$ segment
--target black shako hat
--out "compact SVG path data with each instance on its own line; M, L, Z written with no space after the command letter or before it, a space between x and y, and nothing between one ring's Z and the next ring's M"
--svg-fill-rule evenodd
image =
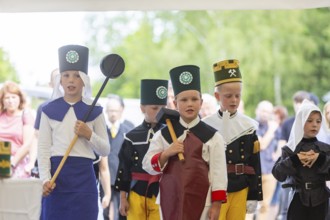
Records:
M64 72L65 71L74 70L83 72L88 75L88 56L89 50L87 47L78 45L65 45L67 46L63 46L58 49L59 61L59 67L60 73Z
M141 96L140 103L143 105L165 105L167 104L168 86L168 80L152 79L142 79L140 88L141 90L140 92Z
M192 65L183 65L174 68L170 70L170 76L174 93L175 96L181 92L188 90L196 90L200 92L201 92L200 79L200 69L198 66Z
M213 67L215 82L215 86L218 86L225 83L236 82L242 82L242 77L239 68L239 61L234 59L228 59L230 60L226 60L220 61L214 64Z

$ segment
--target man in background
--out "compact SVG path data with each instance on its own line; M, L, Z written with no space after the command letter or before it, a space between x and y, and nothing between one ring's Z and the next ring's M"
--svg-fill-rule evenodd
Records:
M120 196L120 192L115 189L115 183L116 177L119 161L118 154L121 148L122 144L124 140L124 134L131 130L131 129L135 127L133 123L127 120L123 119L123 114L125 106L123 100L120 96L113 94L109 94L107 97L107 101L105 110L106 112L106 120L108 128L108 132L109 140L111 148L108 157L108 163L110 172L111 180L111 198L109 206L103 210L103 215L105 220L122 220L127 218L122 216L121 216L119 212ZM102 191L101 189L101 197L102 195Z
M275 120L274 111L274 107L272 103L268 100L264 100L259 102L255 111L256 115L256 119L259 124L257 131L258 139L260 143L260 153L261 169L262 177L263 195L263 199L260 203L260 207L257 214L257 220L269 220L273 219L271 211L271 201L275 191L277 182L272 173L272 169L275 163L274 156L276 152L277 148L278 136L281 134L276 134L279 126L279 122Z

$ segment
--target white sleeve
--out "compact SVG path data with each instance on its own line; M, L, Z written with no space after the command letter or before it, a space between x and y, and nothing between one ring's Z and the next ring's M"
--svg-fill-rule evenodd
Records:
M51 167L50 159L51 155L52 137L52 132L49 119L44 113L42 113L41 118L39 130L38 143L38 167L40 175L40 179L44 182L45 180L49 180L51 179L51 175L50 171Z
M152 158L156 155L162 152L167 148L169 147L169 145L165 140L161 134L161 131L157 131L153 137L151 141L147 152L144 157L142 162L143 168L145 171L152 175L156 175L162 173L155 170L152 163Z
M207 143L209 146L209 151L210 157L209 161L210 173L210 179L212 193L214 191L222 190L226 191L228 182L227 175L226 158L225 154L226 146L224 141L221 135L217 132L216 132L214 136Z
M104 116L104 114L100 114L95 120L94 122L94 126L91 138L90 137L90 141L92 145L93 150L99 155L104 156L108 156L110 152L110 143L108 137L106 124Z

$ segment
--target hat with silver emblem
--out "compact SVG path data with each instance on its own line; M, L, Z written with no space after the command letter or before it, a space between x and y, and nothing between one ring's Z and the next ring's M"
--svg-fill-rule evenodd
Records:
M83 72L88 75L88 56L89 50L87 47L78 45L65 45L67 46L63 46L58 49L59 61L59 67L60 73L64 72L65 71L74 70Z
M141 88L140 86L141 92L141 98L140 103L143 105L165 105L167 104L168 86L168 80L154 79L142 79L141 82Z
M200 92L201 91L200 80L200 69L198 66L192 65L182 65L184 66L179 66L174 68L170 70L170 76L174 93L175 96L181 92L188 90L196 90Z

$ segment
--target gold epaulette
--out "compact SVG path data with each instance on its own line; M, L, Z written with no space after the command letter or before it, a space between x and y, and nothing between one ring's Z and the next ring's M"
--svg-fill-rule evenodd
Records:
M253 154L255 154L259 152L260 152L260 143L257 139L254 143L253 152Z

